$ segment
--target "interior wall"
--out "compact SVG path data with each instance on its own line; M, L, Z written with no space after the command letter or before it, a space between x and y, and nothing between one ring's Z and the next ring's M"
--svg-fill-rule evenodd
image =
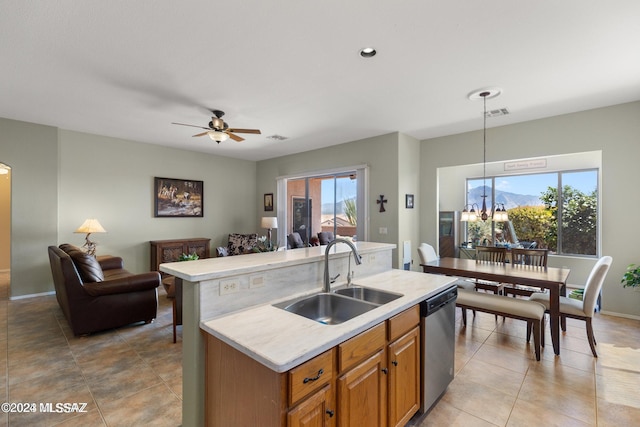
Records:
M72 233L86 218L97 218L108 233L91 235L98 244L97 253L122 256L127 269L134 272L149 272L150 240L202 237L211 238L212 254L216 246L226 246L228 233L260 233L260 224L255 215L258 208L256 201L256 162L235 159L65 130L60 130L59 234L57 244L68 242L81 246L85 235ZM203 181L203 217L188 217L154 218L154 177L176 178Z
M56 242L58 205L57 199L58 153L57 130L52 127L16 121L0 118L0 160L12 167L11 237L11 297L47 292L52 290L50 269L46 247Z
M263 193L276 193L276 177L306 173L363 164L369 165L369 208L370 216L366 219L369 230L369 241L398 244L398 137L398 132L328 147L322 149L299 153L258 162L257 167L257 191L261 200ZM376 202L381 194L388 201L385 205L386 212L380 213L379 206ZM398 249L394 249L393 254L393 266L397 268ZM387 234L380 234L380 228L387 228Z
M420 264L420 260L417 251L419 244L419 231L420 205L416 203L419 191L420 183L420 141L405 134L399 134L398 179L398 224L399 234L398 239L401 244L405 241L411 241L411 270L418 271L422 271ZM411 193L414 197L414 208L406 208L406 195ZM398 265L402 267L403 263L403 247L399 244L398 259Z
M0 175L0 272L10 270L10 238L11 198L11 170L8 170L8 174ZM3 163L1 157L0 159L0 163Z
M636 247L636 242L640 241L640 230L633 215L640 207L640 199L633 196L633 187L640 177L640 170L637 166L637 160L640 156L640 145L637 140L640 133L640 102L630 103L505 126L489 128L487 132L487 162L585 152L602 150L601 188L602 254L612 256L614 261L603 288L602 301L604 312L640 317L640 292L623 288L620 282L622 275L629 264L640 264L640 253ZM420 235L422 240L435 246L437 230L438 192L465 192L458 182L442 182L438 185L438 168L458 165L475 164L482 161L482 131L471 132L421 141L421 204L423 220L420 225ZM556 257L552 262L572 269L568 282L578 284L583 283L596 260L590 258ZM496 126L500 123L491 118L487 124Z

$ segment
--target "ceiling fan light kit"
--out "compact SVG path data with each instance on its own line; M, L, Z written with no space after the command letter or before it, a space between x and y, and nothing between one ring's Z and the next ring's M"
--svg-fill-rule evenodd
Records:
M217 131L209 131L207 133L210 138L218 143L225 141L229 138L229 135L223 132Z
M244 138L234 134L237 133L242 133L261 134L261 131L257 129L247 129L229 128L229 125L221 118L225 113L220 110L210 110L213 116L208 124L208 127L174 122L171 124L200 128L206 131L192 136L197 137L207 135L214 141L218 143L225 141L230 138L237 142L244 141Z

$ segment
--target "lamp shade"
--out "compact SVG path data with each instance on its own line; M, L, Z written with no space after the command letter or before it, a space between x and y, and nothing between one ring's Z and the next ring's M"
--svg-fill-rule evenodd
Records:
M97 219L86 219L82 225L77 229L76 229L74 233L88 233L86 234L95 233L105 233L106 231L101 225Z
M206 133L208 134L208 136L213 140L219 143L225 141L230 137L227 133L218 131L210 131Z
M277 217L262 217L261 222L261 227L267 229L273 229L278 227L277 221Z

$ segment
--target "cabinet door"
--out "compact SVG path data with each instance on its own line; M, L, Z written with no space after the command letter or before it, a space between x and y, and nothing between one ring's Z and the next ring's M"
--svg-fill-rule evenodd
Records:
M173 262L177 261L184 251L184 247L182 242L172 242L170 243L164 243L159 247L160 253L160 258L159 263Z
M335 426L335 402L332 389L330 383L305 399L288 413L288 427L331 427Z
M388 345L389 369L389 402L388 406L389 418L389 426L404 426L414 414L419 410L420 404L420 343L419 326Z
M208 258L208 245L209 245L208 241L195 241L191 242L187 242L185 246L186 246L185 254L191 254L196 253L199 258Z
M386 351L382 349L338 378L337 414L339 427L381 427L386 425L386 392L387 388L386 367Z

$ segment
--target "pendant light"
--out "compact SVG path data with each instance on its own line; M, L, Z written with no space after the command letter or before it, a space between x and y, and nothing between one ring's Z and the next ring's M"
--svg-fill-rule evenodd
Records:
M477 204L466 205L461 214L461 221L475 221L479 219L485 221L489 218L490 214L487 209L486 198L487 198L486 191L486 123L487 115L486 100L499 96L501 93L501 89L495 88L488 88L472 92L468 97L472 100L483 99L483 184L482 207L478 209ZM493 211L492 218L497 221L508 221L508 216L503 203L501 208L497 205ZM470 207L469 211L466 207Z

